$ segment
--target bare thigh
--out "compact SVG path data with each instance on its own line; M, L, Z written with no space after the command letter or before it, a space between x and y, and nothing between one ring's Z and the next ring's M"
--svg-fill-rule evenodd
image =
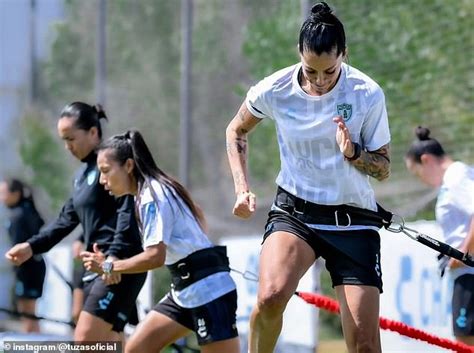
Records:
M17 307L19 312L27 313L28 314L35 315L36 305L36 299L25 299L21 298L17 300Z
M204 353L239 353L240 351L240 346L239 337L229 339L225 340L211 343L206 345L201 346L201 352Z
M277 293L287 301L295 291L299 281L316 259L314 251L305 241L293 234L286 232L275 232L268 237L263 244L260 259L259 284L259 297L263 294L270 296Z
M73 321L77 323L79 317L83 307L84 299L84 291L81 289L77 288L73 290L72 307L72 315Z
M151 311L137 327L137 329L129 339L126 345L125 350L126 353L158 353L165 347L174 342L178 339L188 334L190 330L168 317L155 311Z
M121 336L118 332L112 331L112 324L107 322L104 320L85 311L82 311L80 314L75 331L74 335L75 341L81 342L82 341L121 341Z
M36 311L36 299L30 299L20 298L17 302L17 308L19 312L28 314L35 315ZM21 320L23 324L23 328L24 332L40 332L39 321L32 318L22 317Z
M474 336L457 336L455 337L457 341L464 343L468 345L474 346Z

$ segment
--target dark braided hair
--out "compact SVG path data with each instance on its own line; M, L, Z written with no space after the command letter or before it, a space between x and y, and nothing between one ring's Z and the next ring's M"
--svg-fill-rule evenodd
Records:
M303 24L300 30L299 41L299 50L301 54L305 51L315 53L320 56L323 53L331 53L335 48L337 56L346 51L346 40L344 26L334 14L326 2L321 2L314 5L312 8L309 16Z

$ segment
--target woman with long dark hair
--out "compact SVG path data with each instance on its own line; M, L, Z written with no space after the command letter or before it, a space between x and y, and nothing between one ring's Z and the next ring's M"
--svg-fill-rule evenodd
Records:
M8 232L11 241L13 245L21 243L38 233L44 222L36 208L33 197L32 190L20 180L15 178L11 178L0 182L0 200L10 211L9 217ZM45 262L41 254L31 258L15 269L16 280L14 290L16 301L17 311L24 314L35 315L36 307L36 300L42 296L46 270ZM24 332L40 332L38 321L29 317L21 317L22 326Z
M64 205L57 219L25 242L16 245L5 254L14 264L19 265L34 255L46 252L58 243L80 224L83 229L84 244L86 249L92 251L94 243L111 259L118 259L130 257L142 251L138 228L134 215L133 197L115 198L100 184L96 149L102 141L102 129L100 121L107 118L101 106L94 106L81 102L75 102L66 106L61 113L57 126L59 135L72 155L83 163L75 177L72 195ZM111 275L100 277L93 273L86 273L84 277L84 305L79 316L75 332L75 340L79 342L91 341L122 340L121 334L145 280L147 274Z
M200 208L192 199L188 191L176 180L158 167L140 133L136 131L130 131L124 134L115 136L105 142L100 146L98 154L98 164L101 175L100 180L107 190L117 196L130 194L136 196L136 208L143 240L144 252L127 259L110 261L104 261L105 257L99 251L83 253L83 260L87 269L101 273L113 273L122 274L143 272L166 265L172 274L172 286L170 291L154 308L147 316L127 343L125 352L130 353L159 352L168 345L191 331L195 332L203 353L239 353L239 346L236 325L237 294L235 284L229 274L229 265L225 247L213 245L206 234L206 221Z

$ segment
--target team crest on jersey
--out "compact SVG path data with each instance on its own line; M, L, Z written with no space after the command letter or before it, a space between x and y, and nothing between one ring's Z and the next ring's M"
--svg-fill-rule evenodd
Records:
M342 103L344 104L338 104L337 107L337 112L339 116L340 114L345 122L349 121L352 115L352 104Z
M87 181L88 185L92 185L95 181L97 176L97 171L95 170L90 171L87 175Z

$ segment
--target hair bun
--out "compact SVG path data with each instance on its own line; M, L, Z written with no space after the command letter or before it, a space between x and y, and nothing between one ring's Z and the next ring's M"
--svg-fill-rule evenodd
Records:
M420 141L429 140L430 140L429 134L430 136L430 130L427 128L420 126L419 126L415 129L415 133L417 137Z
M319 18L323 18L327 16L328 15L332 14L332 11L328 4L325 2L321 2L316 4L311 8L311 16L314 17Z

